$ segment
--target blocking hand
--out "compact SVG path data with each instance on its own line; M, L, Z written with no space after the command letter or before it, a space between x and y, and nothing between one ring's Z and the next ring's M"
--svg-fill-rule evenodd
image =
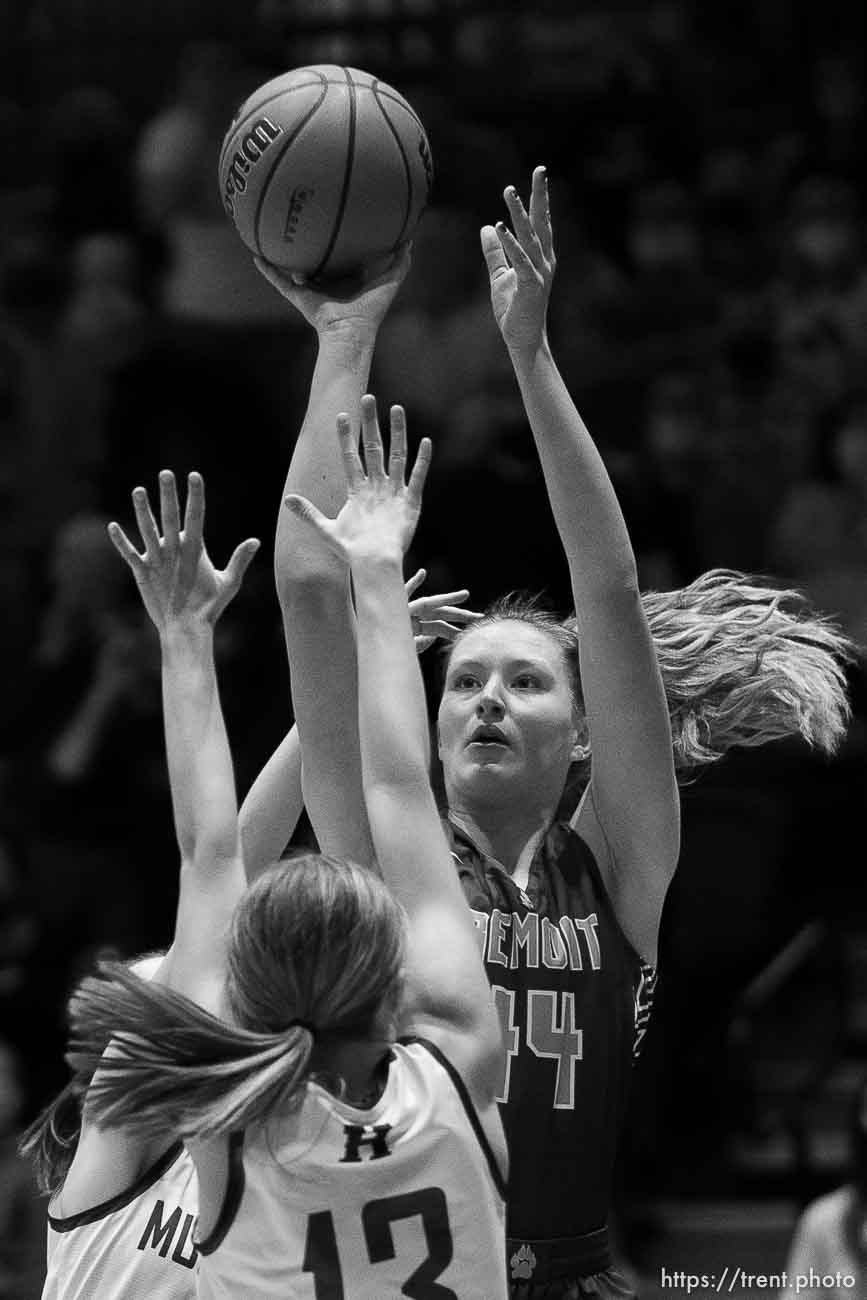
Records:
M402 406L392 406L390 414L390 460L386 469L375 400L370 394L363 396L361 425L366 471L359 455L357 436L353 434L348 415L338 415L337 426L347 484L347 498L336 519L328 519L309 500L294 494L287 496L284 503L292 512L312 525L330 548L350 565L364 559L401 559L411 543L420 514L423 487L431 459L430 439L422 439L408 484L404 480L407 454L405 416Z
M260 543L255 539L248 539L237 547L223 571L214 567L204 547L203 532L205 505L203 480L197 472L189 474L187 500L182 529L174 473L165 469L159 476L162 536L157 526L146 490L142 487L135 488L132 495L134 510L145 553L141 555L118 524L113 522L108 525L109 538L132 571L146 610L160 633L165 633L171 625L214 624L239 589L245 572Z
M405 584L417 654L421 654L437 640L453 641L465 626L482 618L482 613L459 607L469 598L469 591L464 589L412 598L413 594L424 581L427 575L425 569L419 569Z

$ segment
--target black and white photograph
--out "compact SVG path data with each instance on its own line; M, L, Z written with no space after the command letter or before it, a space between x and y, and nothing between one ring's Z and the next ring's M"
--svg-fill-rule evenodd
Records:
M867 7L835 0L253 0L0 0L0 1300L867 1300Z

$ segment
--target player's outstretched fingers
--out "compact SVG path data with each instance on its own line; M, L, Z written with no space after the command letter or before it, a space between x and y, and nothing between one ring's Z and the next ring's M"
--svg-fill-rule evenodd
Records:
M458 607L470 597L467 589L461 589L456 591L447 593L436 593L425 596L417 597L410 603L413 614L421 618L443 614L447 617L454 615L463 618L467 621L474 621L483 615Z
M188 476L188 488L184 519L184 528L182 544L173 548L178 555L177 578L179 590L187 591L193 589L203 548L203 534L205 505L204 482L201 475L192 471ZM171 490L177 508L177 496L172 475Z
M376 401L372 394L365 394L361 400L361 432L365 463L368 477L379 479L385 478L384 453L382 439L379 427Z
M351 493L357 490L365 480L365 471L360 457L357 438L353 433L352 426L349 416L345 413L340 413L337 417L337 432L348 490Z
M444 593L432 593L426 596L417 598L416 604L428 608L442 608L448 605L460 605L469 598L469 590L464 588Z
M390 440L388 470L388 476L395 485L403 486L405 482L405 472L407 456L407 433L406 418L404 408L399 405L393 405L390 410Z
M323 540L334 550L340 550L335 545L333 534L333 521L319 511L317 507L305 497L295 494L289 494L284 499L284 506L297 517L313 527Z
M187 496L183 525L185 542L201 546L204 528L205 506L205 491L203 478L198 472L193 471L188 474L187 485Z
M419 568L405 583L405 589L408 600L423 583L427 576L427 571L423 568Z
M171 470L163 469L158 476L162 531L165 547L171 551L176 550L180 539L180 511L174 474Z
M482 249L490 279L492 285L502 276L509 273L511 269L503 244L495 227L491 225L486 225L481 228L480 235Z
M250 538L238 545L235 549L224 571L227 590L227 598L226 603L235 595L240 587L247 569L252 561L260 546L260 539Z
M432 458L432 441L426 437L421 440L407 487L407 496L420 510L422 493Z
M482 613L452 605L437 605L436 610L437 615L442 618L458 624L467 625L478 621L484 617Z
M502 222L498 222L495 231L515 272L519 282L524 283L539 279L540 271L535 262L528 254L509 228Z
M145 558L140 555L117 522L112 521L107 526L108 537L120 555L129 566L137 578L143 574L145 567Z
M533 173L530 206L530 220L540 244L543 255L549 263L554 262L553 235L551 219L547 169L543 166L537 166Z
M145 549L146 557L149 561L156 561L159 557L161 546L159 532L151 508L146 488L138 485L133 491L132 496L133 506L136 519Z
M514 234L521 247L530 260L536 265L540 264L542 257L541 246L528 214L520 197L513 186L508 186L504 192L504 197L508 207L514 229Z
M459 635L461 628L448 622L444 619L426 619L421 621L420 626L422 635L430 635L438 639L452 641Z

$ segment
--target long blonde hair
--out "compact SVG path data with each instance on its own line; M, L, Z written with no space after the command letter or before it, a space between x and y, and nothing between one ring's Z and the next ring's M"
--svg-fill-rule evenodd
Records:
M85 1112L104 1123L150 1139L168 1131L180 1137L205 1137L234 1131L301 1102L309 1077L314 1046L370 1037L380 1009L396 1006L401 989L404 951L404 913L375 873L336 859L309 853L268 869L249 887L236 909L230 939L225 993L229 1019L224 1022L167 987L140 980L122 965L108 962L84 982L71 1000L69 1062L76 1076L94 1075L85 1099ZM102 1055L108 1037L111 1050Z
M643 593L642 600L656 651L670 712L676 768L683 772L717 761L734 747L755 747L783 738L800 736L806 743L829 756L835 752L844 736L850 715L845 666L855 658L856 647L829 618L818 614L799 590L774 588L768 581L726 569L714 569L678 591Z
M642 593L641 598L656 652L669 709L675 764L679 780L685 781L699 769L722 758L731 748L758 746L796 735L825 754L833 754L844 736L850 713L846 684L846 665L856 657L856 647L830 619L815 612L800 591L774 588L769 581L732 570L713 569L679 590ZM461 637L486 623L514 620L528 623L553 637L564 654L576 703L583 710L577 623L574 615L564 620L540 607L538 599L511 594L496 601L446 649L447 657Z

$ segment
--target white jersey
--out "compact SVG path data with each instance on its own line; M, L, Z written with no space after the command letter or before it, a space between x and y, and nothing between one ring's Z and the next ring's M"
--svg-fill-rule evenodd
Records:
M96 1206L66 1218L48 1217L47 1274L41 1300L194 1300L199 1254L193 1240L198 1207L197 1175L191 1158L181 1144L176 1142L162 1158L125 1191Z
M372 1108L359 1111L311 1082L299 1111L236 1136L230 1142L230 1172L223 1208L213 1231L200 1245L199 1300L387 1300L391 1297L436 1296L442 1300L504 1300L507 1293L504 1230L504 1179L464 1084L440 1050L425 1040L407 1039L394 1046L384 1093Z

